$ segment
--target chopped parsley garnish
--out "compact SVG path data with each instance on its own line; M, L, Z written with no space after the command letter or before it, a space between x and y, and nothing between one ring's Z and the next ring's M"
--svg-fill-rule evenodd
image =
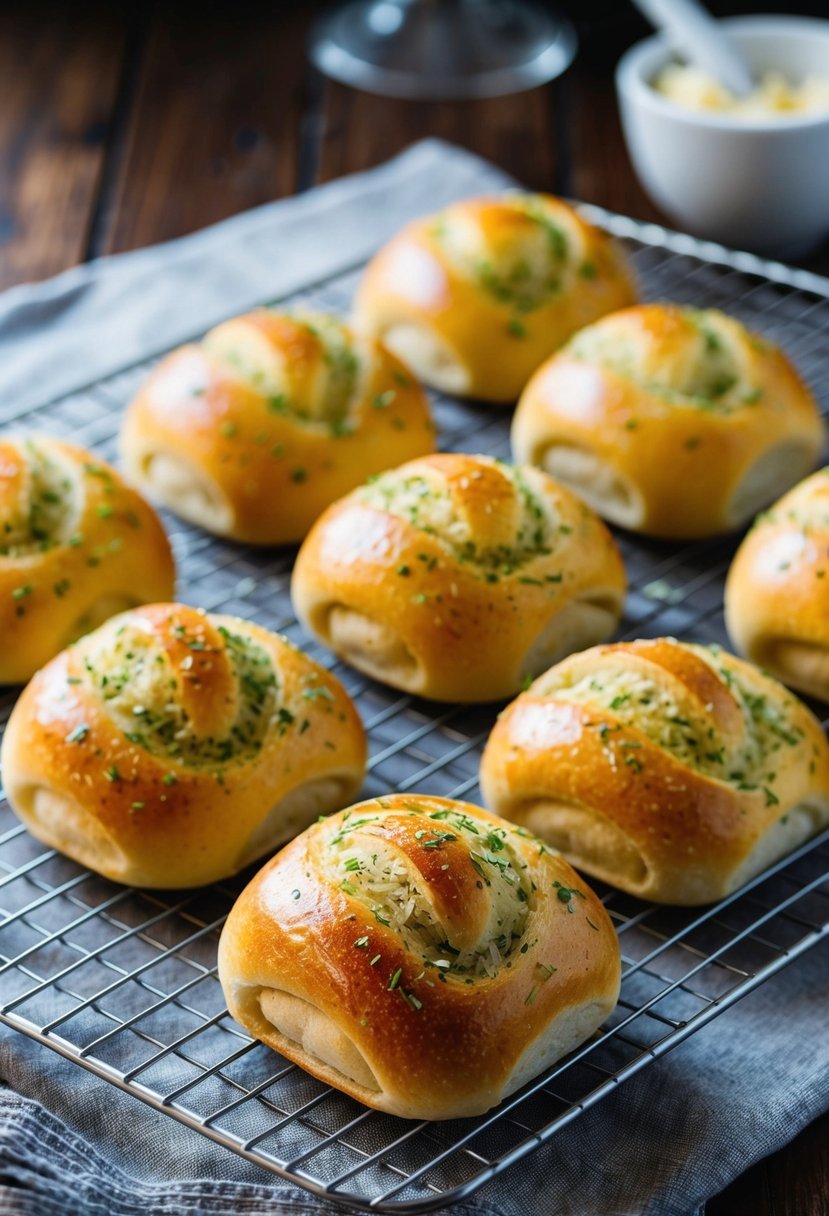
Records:
M303 698L310 700L323 699L329 701L334 701L333 695L328 687L321 685L309 687L303 690Z
M456 840L458 836L449 832L441 832L436 829L432 829L433 835L427 840L422 841L422 845L426 849L434 850L439 848L444 844Z
M559 901L565 904L569 913L574 913L575 909L572 902L574 897L578 897L582 900L586 900L586 897L579 889L566 887L555 879L553 886L556 890Z

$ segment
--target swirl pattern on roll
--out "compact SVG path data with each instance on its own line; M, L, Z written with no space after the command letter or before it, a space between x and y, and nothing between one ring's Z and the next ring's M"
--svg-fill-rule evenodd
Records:
M276 635L238 618L207 615L180 604L159 604L122 614L60 655L33 679L15 708L3 741L4 784L12 806L35 835L99 872L118 881L147 886L194 886L230 875L305 827L314 817L349 802L361 785L365 760L364 733L354 708L339 682Z
M829 822L829 746L818 721L798 699L764 673L719 648L657 639L597 647L569 658L541 677L500 716L483 753L480 781L486 802L494 811L533 830L564 853L577 867L643 898L678 904L705 903L725 896Z
M829 468L825 468L803 481L758 518L734 557L725 586L725 615L729 634L741 652L792 687L825 701L829 700Z
M614 1006L619 986L619 951L612 925L599 900L565 862L528 833L467 804L421 795L391 795L360 804L309 829L257 875L236 903L221 937L219 972L231 1012L250 1032L318 1076L376 1108L413 1118L461 1117L486 1110L590 1035Z
M605 234L588 224L573 208L553 196L512 191L499 197L466 199L407 226L376 255L367 268L357 294L356 316L359 327L381 338L429 384L452 393L498 402L515 400L533 371L575 331L609 312L633 303L637 293L620 248Z
M522 395L511 427L514 458L537 465L575 490L605 519L635 531L668 538L701 538L738 527L811 468L820 450L824 430L814 398L782 351L724 313L665 304L648 304L611 314L578 333L537 371Z
M259 544L298 542L327 504L390 464L434 450L434 432L425 395L408 370L377 342L359 336L337 318L318 313L290 314L261 309L218 325L197 345L188 345L172 353L152 374L126 412L121 435L121 453L132 478L176 513L216 533Z
M502 698L518 690L527 674L535 674L564 654L609 636L618 620L625 587L623 565L611 536L589 508L537 470L511 466L484 456L442 454L417 460L383 474L330 508L314 527L299 553L292 582L294 606L305 625L349 662L386 683L441 700L478 701Z
M149 600L170 598L176 577L170 545L155 513L137 493L126 486L115 470L88 451L53 438L34 436L29 438L0 440L0 631L3 641L0 653L0 683L22 683L66 645L113 614Z

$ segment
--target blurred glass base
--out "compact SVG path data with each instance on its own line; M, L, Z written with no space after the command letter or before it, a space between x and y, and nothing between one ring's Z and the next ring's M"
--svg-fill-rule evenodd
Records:
M350 86L382 95L423 100L484 98L518 92L546 83L566 71L578 48L575 30L567 18L530 0L347 0L322 17L311 31L309 50L313 64L325 74Z

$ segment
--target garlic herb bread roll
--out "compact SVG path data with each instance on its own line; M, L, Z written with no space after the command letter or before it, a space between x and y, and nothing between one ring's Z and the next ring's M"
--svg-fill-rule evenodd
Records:
M122 459L131 479L180 516L217 534L257 544L277 544L300 541L323 508L371 475L394 464L434 450L434 430L425 395L408 371L378 343L358 337L335 317L319 314L293 315L262 309L223 323L208 333L200 344L182 347L160 363L127 411L121 435Z
M789 691L754 667L720 649L665 639L596 647L559 663L539 679L500 716L484 751L480 776L485 801L493 810L537 833L583 870L639 897L686 906L722 899L829 823L829 746L817 719Z
M497 197L468 199L408 225L382 249L369 264L359 288L356 303L356 323L367 332L383 339L426 383L450 393L496 402L515 401L534 369L576 331L604 314L636 302L636 291L620 247L558 198L514 192Z
M739 548L729 571L725 594L725 614L729 635L742 653L797 690L829 702L829 467L802 482L759 517Z
M238 618L208 615L179 604L157 604L121 614L58 656L28 684L9 719L2 745L3 783L11 805L35 837L116 882L152 887L191 887L231 875L302 829L317 816L349 803L361 787L365 763L365 735L353 704L336 679L276 635Z
M219 947L219 975L231 1014L253 1035L322 1080L373 1107L406 1118L443 1120L483 1113L589 1037L613 1009L619 992L620 960L617 937L602 903L564 860L526 832L468 804L424 795L394 795L364 802L311 827L260 871L240 896L225 925Z
M61 649L114 614L152 599L167 599L173 594L175 577L173 556L165 532L154 511L113 469L91 453L61 440L39 436L0 440L0 685L24 682Z
M441 454L414 461L379 476L330 508L315 525L299 552L291 585L294 607L305 626L347 662L384 683L438 700L473 702L503 698L518 691L525 679L571 651L609 637L619 619L626 581L619 552L602 522L576 498L537 470L511 466L484 456Z
M721 312L653 303L619 312L580 332L535 374L522 396L513 421L512 446L515 459L537 465L572 488L604 518L634 531L665 538L699 538L734 529L810 470L818 456L824 434L815 400L783 353Z

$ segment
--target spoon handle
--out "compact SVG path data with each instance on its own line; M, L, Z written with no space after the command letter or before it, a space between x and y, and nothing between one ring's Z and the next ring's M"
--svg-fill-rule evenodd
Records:
M697 0L633 0L636 7L656 28L665 33L673 49L681 53L698 67L707 71L738 98L751 92L754 86L751 72L741 53L737 50L719 24Z

